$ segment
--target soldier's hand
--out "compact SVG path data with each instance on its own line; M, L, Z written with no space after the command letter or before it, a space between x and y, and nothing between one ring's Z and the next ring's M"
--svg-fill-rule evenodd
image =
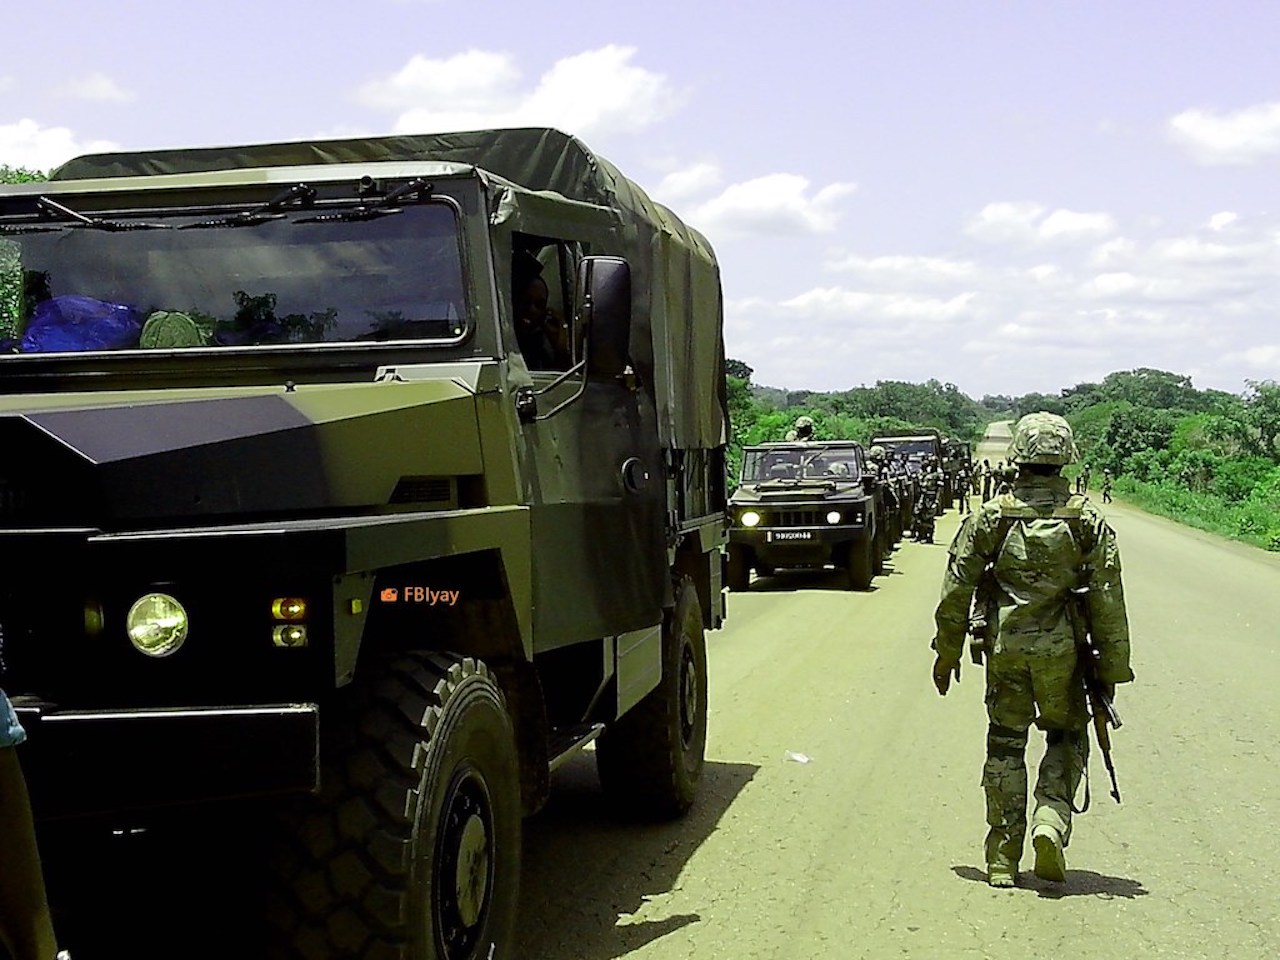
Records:
M940 695L945 696L948 692L953 674L957 684L960 679L961 664L959 659L953 660L948 660L939 655L935 660L932 671L934 683Z

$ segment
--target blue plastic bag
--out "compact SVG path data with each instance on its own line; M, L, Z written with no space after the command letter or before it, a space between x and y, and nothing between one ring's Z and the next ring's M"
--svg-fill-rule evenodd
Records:
M55 296L36 305L21 341L21 352L26 353L44 353L126 349L137 347L143 323L142 315L134 308L77 295Z

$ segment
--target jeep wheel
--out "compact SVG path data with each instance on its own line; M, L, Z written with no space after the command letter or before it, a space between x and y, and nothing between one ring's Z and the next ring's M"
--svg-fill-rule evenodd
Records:
M450 655L416 654L400 656L359 680L347 707L326 726L333 738L323 744L322 793L291 818L287 845L276 858L276 892L270 912L278 956L314 960L395 956L407 960L472 960L509 955L512 948L520 865L521 825L518 760L512 726L499 688L484 662Z
M752 552L749 547L739 544L730 544L728 548L726 577L728 589L734 592L743 592L749 589Z
M705 641L699 598L691 580L684 578L676 589L676 606L666 619L663 631L663 676L658 686L600 736L596 752L599 777L607 795L630 814L647 819L669 819L685 813L693 802L704 766L707 723L707 686Z
M868 538L850 543L848 556L845 569L847 577L848 587L855 590L866 590L870 588L874 575L873 558L874 546Z

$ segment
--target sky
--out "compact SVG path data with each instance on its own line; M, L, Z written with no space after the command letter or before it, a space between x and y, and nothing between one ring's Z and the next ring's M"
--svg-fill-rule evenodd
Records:
M524 3L446 0L226 0L208 5L159 0L42 0L30 28L12 36L0 64L0 164L45 170L81 153L534 125L555 126L577 136L709 238L722 264L727 354L752 366L756 383L792 389L841 390L882 380L941 380L971 395L1051 393L1119 371L1150 366L1191 376L1196 386L1242 392L1247 381L1280 377L1280 3L1270 0L963 0L787 0L669 0Z

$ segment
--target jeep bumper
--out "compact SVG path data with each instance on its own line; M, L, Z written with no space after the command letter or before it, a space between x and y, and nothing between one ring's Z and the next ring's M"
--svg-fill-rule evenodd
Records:
M318 707L314 704L115 710L61 710L14 704L29 739L18 750L37 816L43 819L137 811L208 801L314 791L318 786Z
M730 532L730 543L749 546L756 557L774 566L797 566L820 565L833 562L837 549L844 544L863 540L869 535L865 526L860 524L801 528L733 528Z

